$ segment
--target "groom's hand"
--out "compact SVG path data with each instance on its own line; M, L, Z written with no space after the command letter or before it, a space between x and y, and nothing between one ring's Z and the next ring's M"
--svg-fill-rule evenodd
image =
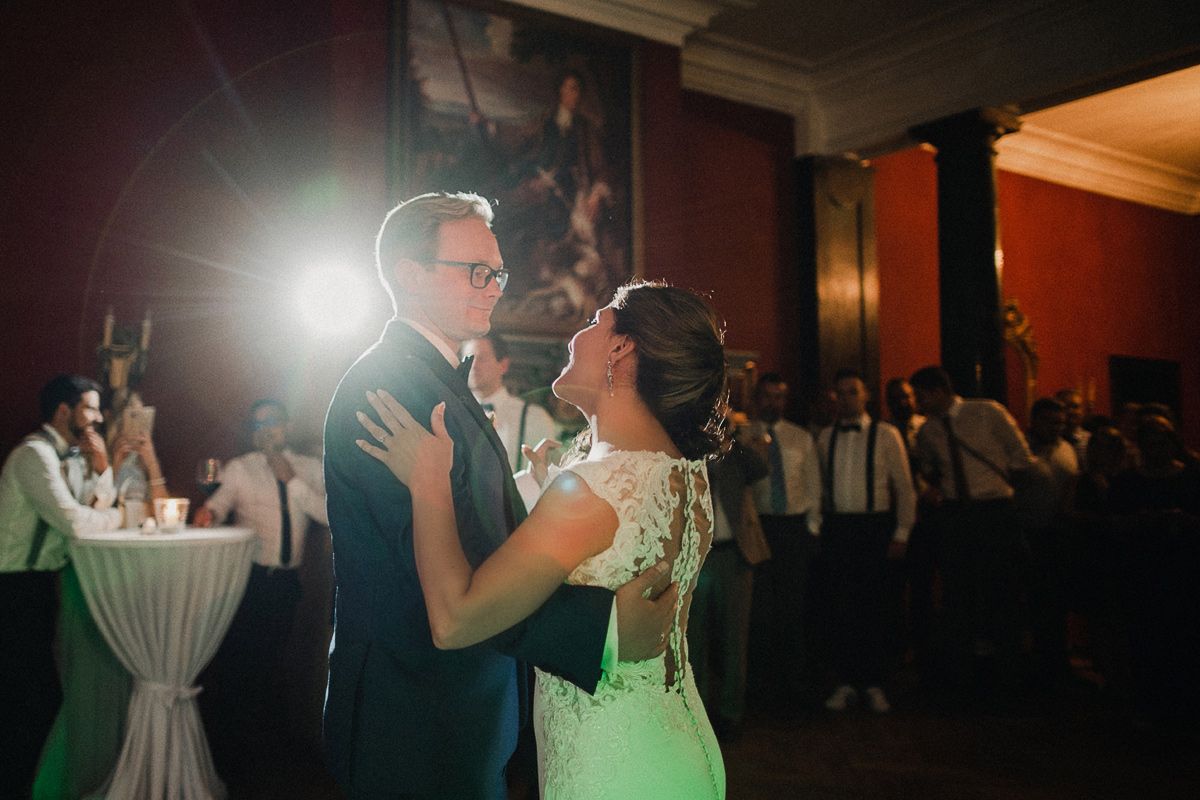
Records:
M665 650L667 635L674 620L676 603L678 598L678 584L669 583L669 563L661 560L615 591L618 621L618 659L622 661L640 661L655 657Z

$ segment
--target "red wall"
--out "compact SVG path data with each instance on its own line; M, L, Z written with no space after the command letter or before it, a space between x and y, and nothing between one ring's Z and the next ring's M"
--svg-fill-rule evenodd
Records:
M1188 441L1200 441L1200 319L1186 300L1200 296L1200 274L1195 257L1200 251L1200 217L1177 214L1001 171L998 180L1001 238L1006 260L1001 284L1004 298L1015 298L1032 324L1040 358L1039 393L1047 394L1064 387L1093 388L1096 412L1109 413L1108 356L1119 355L1167 359L1181 362L1183 430ZM930 152L914 149L876 159L876 219L881 291L880 328L883 375L910 374L917 366L938 361L939 338L937 316L936 167ZM1021 389L1010 376L1010 405L1020 413Z
M113 305L121 322L135 324L148 306L155 312L149 369L140 391L159 411L156 439L172 491L190 493L197 459L231 456L242 446L239 420L251 400L269 394L288 401L301 444L315 445L328 399L345 367L374 337L390 310L376 295L364 331L346 340L312 336L296 318L292 296L299 274L332 258L373 284L372 240L386 209L386 5L365 0L253 0L235 6L208 1L189 5L142 3L115 12L73 3L48 12L33 6L7 15L0 39L10 63L30 66L29 79L6 89L0 197L0 309L9 341L0 353L7 400L0 421L0 450L6 451L36 423L36 391L56 371L96 372L93 349L106 306ZM646 275L709 292L728 323L730 347L760 351L771 367L788 341L784 268L791 260L791 122L785 117L681 92L677 49L644 43L636 48L639 67L642 208Z

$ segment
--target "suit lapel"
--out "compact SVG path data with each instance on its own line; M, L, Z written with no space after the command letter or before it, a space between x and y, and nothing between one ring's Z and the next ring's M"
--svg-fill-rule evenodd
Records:
M499 461L499 466L504 476L504 511L510 533L525 518L525 510L508 467L508 455L493 425L474 396L470 391L465 377L461 376L436 347L417 331L400 321L393 318L388 323L380 343L386 345L394 345L426 364L448 393L459 399L488 442Z

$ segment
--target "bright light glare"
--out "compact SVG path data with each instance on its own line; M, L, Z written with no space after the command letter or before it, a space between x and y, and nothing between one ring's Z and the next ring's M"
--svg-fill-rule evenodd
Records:
M363 280L352 271L342 268L321 268L314 270L302 279L297 292L297 300L300 316L305 325L317 334L331 336L347 336L359 329L371 307L372 299Z

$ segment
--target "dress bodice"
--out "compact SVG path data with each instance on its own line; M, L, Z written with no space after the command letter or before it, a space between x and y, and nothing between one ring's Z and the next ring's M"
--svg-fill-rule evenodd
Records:
M680 588L668 649L669 673L673 683L678 679L676 665L685 665L684 648L685 609L701 565L711 542L712 505L704 462L673 458L664 453L647 451L613 451L599 458L578 461L563 468L584 480L593 493L612 506L619 522L610 547L578 565L568 577L568 583L601 586L615 590L661 559L671 560L671 578Z

